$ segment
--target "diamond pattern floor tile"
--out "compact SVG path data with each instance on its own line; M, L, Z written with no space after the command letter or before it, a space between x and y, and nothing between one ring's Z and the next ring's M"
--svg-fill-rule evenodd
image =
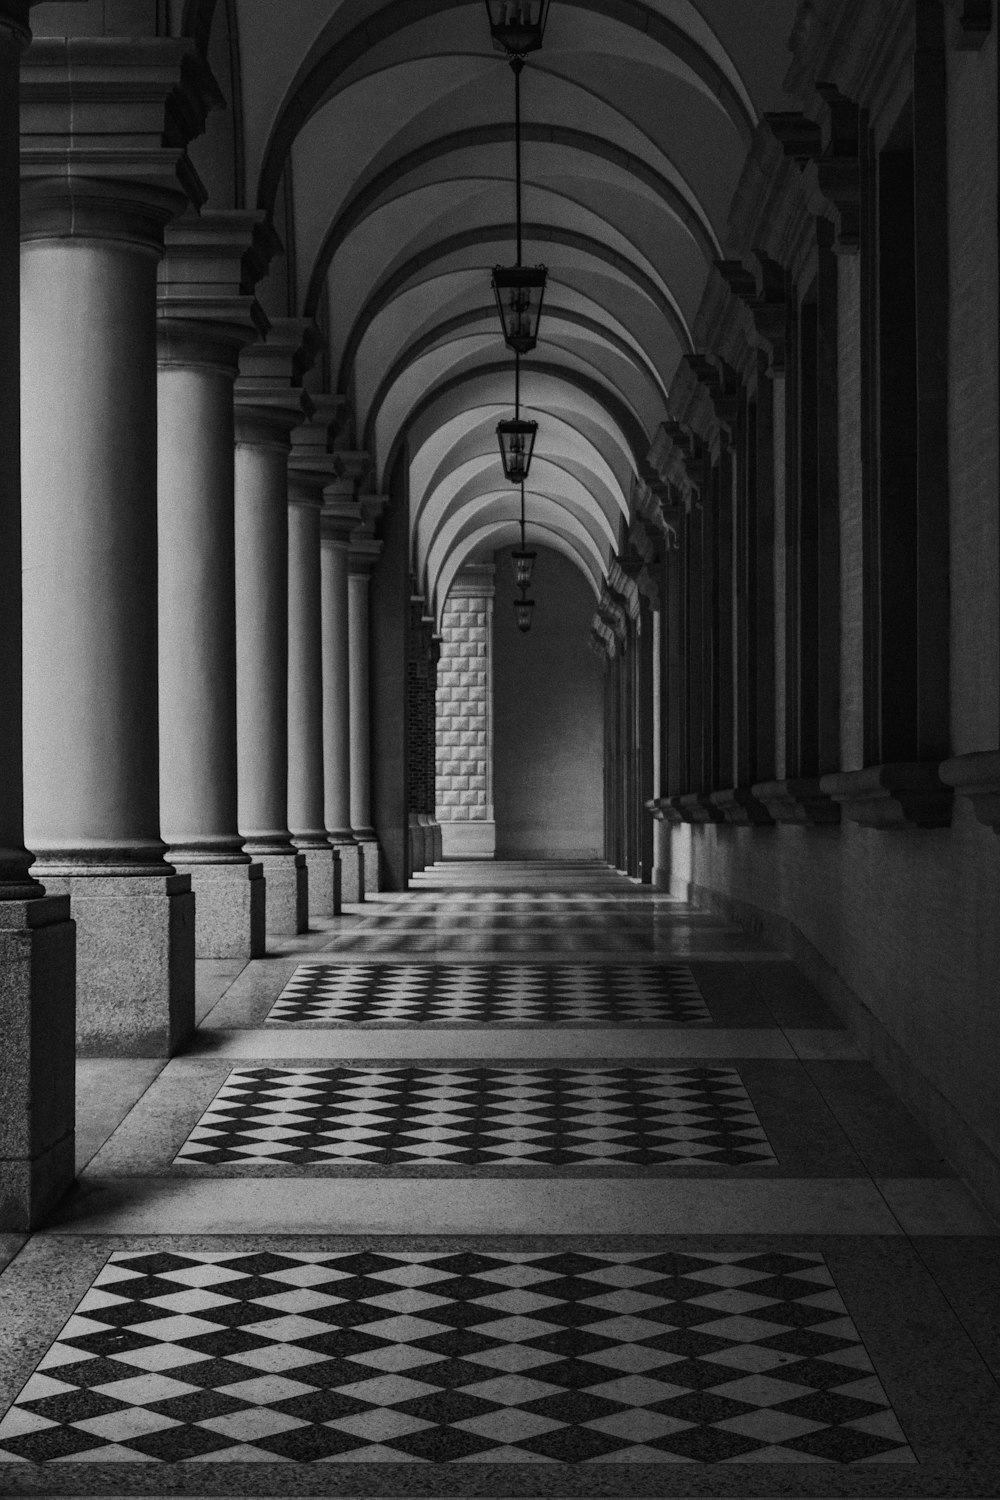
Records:
M454 1025L610 1025L653 1024L666 1026L710 1024L712 1019L689 967L677 963L655 966L537 965L331 964L300 964L267 1017L269 1022L371 1025L436 1023Z
M157 1461L568 1462L914 1462L914 1457L822 1257L814 1254L552 1253L114 1253L0 1424L0 1458L44 1463L59 1459Z
M671 1069L556 1067L533 1069L486 1067L439 1070L423 1067L246 1068L234 1071L177 1155L176 1162L215 1165L258 1162L310 1165L490 1167L631 1168L775 1165L774 1156L738 1073L731 1068L704 1066Z

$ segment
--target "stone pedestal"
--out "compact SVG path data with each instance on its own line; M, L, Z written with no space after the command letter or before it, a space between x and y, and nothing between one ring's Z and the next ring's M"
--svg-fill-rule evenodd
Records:
M159 832L158 737L156 281L165 225L202 191L183 146L204 119L188 42L164 39L131 41L90 38L40 40L25 53L21 82L22 240L21 269L25 671L25 826L49 892L69 894L77 927L77 1020L81 1049L127 1055L165 1055L181 1044L194 1027L194 916L190 880L167 864Z
M308 871L305 854L295 850L290 857L284 853L258 856L267 884L266 920L267 930L277 936L295 935L308 930L309 898Z
M365 897L376 894L381 890L380 852L377 840L374 837L370 839L363 839L358 842L361 853Z
M93 875L48 878L48 893L69 895L76 924L78 971L86 976L86 1004L77 1013L77 1050L81 1055L155 1057L172 1055L192 1034L195 1003L194 955L195 903L188 875L172 873L165 875Z
M189 876L196 901L195 954L196 958L225 958L248 959L263 956L266 950L265 934L268 893L262 862L247 862L186 865L178 862L175 867L179 873Z
M337 842L336 847L339 858L341 877L341 903L356 904L365 900L365 864L362 846L353 839L349 842Z
M69 900L58 896L26 901L0 900L0 1099L0 1231L27 1231L37 1226L71 1184L74 1178L75 1108L75 947Z

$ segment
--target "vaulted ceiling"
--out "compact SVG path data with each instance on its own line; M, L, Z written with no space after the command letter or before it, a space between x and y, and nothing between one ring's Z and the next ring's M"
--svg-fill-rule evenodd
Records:
M276 312L317 317L326 333L325 380L353 403L357 445L371 452L375 487L384 487L398 458L409 464L413 566L418 585L439 608L457 567L514 539L520 494L503 480L494 428L513 403L513 357L503 344L490 286L492 266L514 261L513 79L505 59L491 47L484 0L171 0L172 27L200 34L231 109L214 118L197 160L216 206L258 206L272 213L288 254L283 271L262 293ZM523 362L522 407L541 424L528 493L529 537L571 556L598 587L628 508L631 487L666 411L667 394L678 360L692 348L691 329L754 127L763 110L788 107L781 88L796 0L552 0L543 50L531 55L523 76L525 264L546 263L549 281L539 345Z

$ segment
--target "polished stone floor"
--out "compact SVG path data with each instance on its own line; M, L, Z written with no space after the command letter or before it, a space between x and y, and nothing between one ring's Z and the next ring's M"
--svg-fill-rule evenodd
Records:
M793 965L736 929L595 865L464 864L425 871L406 895L383 895L252 963L202 962L197 1040L172 1062L91 1060L80 1065L79 1188L43 1233L0 1239L0 1494L136 1496L997 1496L1000 1492L1000 1235Z

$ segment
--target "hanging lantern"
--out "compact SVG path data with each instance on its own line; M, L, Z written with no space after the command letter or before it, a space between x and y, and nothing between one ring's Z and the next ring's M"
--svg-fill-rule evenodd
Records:
M495 266L492 283L506 345L519 354L529 353L536 346L547 276L546 266L526 267L518 266L509 267Z
M496 430L505 476L509 482L517 484L527 479L539 423L516 418L498 422Z
M537 556L536 552L522 549L512 549L511 557L513 565L516 585L524 591L530 586L534 564Z
M548 14L550 0L485 0L494 47L509 56L520 57L541 48Z
M531 626L535 601L522 596L522 597L513 601L516 625L520 632L527 633Z

